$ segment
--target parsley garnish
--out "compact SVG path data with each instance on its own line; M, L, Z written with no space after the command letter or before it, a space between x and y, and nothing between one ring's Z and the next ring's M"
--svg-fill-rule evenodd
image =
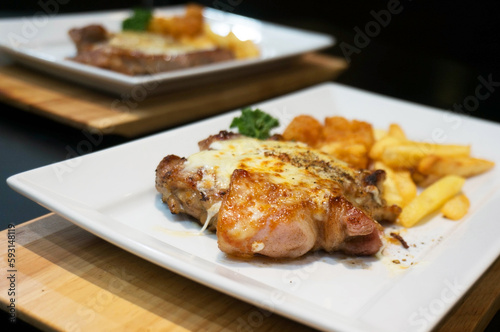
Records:
M279 121L268 114L258 109L253 110L248 107L243 109L240 117L234 118L229 128L237 127L240 134L247 136L252 137L259 139L267 139L270 135L270 130L275 127L279 126Z
M122 29L125 30L146 31L148 27L150 21L153 15L151 10L143 8L135 8L132 16L126 19L122 23Z

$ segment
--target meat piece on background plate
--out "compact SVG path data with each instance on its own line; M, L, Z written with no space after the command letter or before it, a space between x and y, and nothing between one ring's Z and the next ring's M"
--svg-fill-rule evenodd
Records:
M77 62L130 75L145 75L171 71L231 60L235 58L232 51L212 46L206 47L182 44L171 38L152 33L129 31L114 33L109 32L102 25L89 25L84 27L71 29L68 34L74 43L78 53L69 59Z

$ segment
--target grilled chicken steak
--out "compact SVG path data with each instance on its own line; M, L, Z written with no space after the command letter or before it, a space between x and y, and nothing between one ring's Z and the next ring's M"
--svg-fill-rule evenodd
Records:
M401 210L396 206L387 206L381 196L382 183L385 178L384 171L356 170L324 153L312 149L304 144L274 140L262 141L226 132L222 132L199 143L201 151L185 159L171 154L162 160L156 169L156 187L173 214L186 213L199 220L202 225L217 232L218 246L225 253L236 256L249 257L257 254L276 258L297 257L314 250L337 251L355 255L372 255L381 248L381 226L377 221L394 221Z
M174 40L167 37L145 32L123 32L115 34L110 33L100 25L91 25L81 28L74 28L68 32L77 49L77 55L71 59L78 62L130 75L140 75L151 74L186 68L234 59L234 54L229 50L217 48L201 49L187 45L182 45Z

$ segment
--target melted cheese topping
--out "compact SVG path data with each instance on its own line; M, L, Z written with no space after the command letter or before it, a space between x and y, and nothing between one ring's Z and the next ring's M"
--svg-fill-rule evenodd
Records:
M233 170L238 169L270 174L272 182L296 186L316 187L318 178L327 178L337 181L342 180L342 174L348 177L354 175L348 165L325 154L315 150L302 143L273 141L264 141L245 137L231 140L215 141L210 145L209 150L205 150L192 155L187 160L185 165L188 172L194 172L201 170L203 174L202 180L198 182L198 190L203 192L215 188L228 188ZM332 178L332 176L340 174L339 178Z
M302 143L258 140L252 138L244 137L235 139L215 141L210 145L208 150L201 151L188 157L183 170L189 174L201 174L201 180L197 181L197 190L208 195L216 191L229 189L232 173L237 169L241 169L255 173L265 173L270 182L298 188L302 190L306 189L311 193L309 198L319 209L332 193L331 180L342 186L342 181L353 181L354 176L353 171L347 164L319 151L313 149ZM232 230L236 237L243 238L251 236L256 230L241 223ZM211 218L219 212L221 200L208 209L208 214L201 232L206 229ZM262 215L259 205L249 205L248 209L252 210L251 219L255 225ZM252 246L252 251L257 252L264 248L258 242ZM284 202L289 199L293 201L293 197L283 197ZM318 210L318 218L326 214ZM326 186L323 180L330 180Z
M215 203L207 210L207 217L202 228L199 232L199 233L203 233L207 228L211 219L219 212L221 205L222 201Z
M213 49L216 46L210 44L200 45L182 43L171 38L157 34L142 32L136 32L126 31L114 34L110 41L110 45L127 50L134 51L138 51L145 54L152 55L177 55L197 51Z

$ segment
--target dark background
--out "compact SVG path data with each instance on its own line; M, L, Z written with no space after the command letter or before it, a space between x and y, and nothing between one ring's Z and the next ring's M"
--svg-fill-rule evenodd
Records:
M354 87L450 111L475 94L481 78L499 83L489 96L467 111L465 115L500 122L500 36L500 2L491 0L475 1L434 1L402 0L397 7L401 12L391 15L390 22L377 33L356 53L350 54L350 68L335 81ZM345 52L340 45L356 47L357 29L365 31L366 26L375 23L374 14L387 9L389 1L329 1L212 0L197 2L206 6L227 10L233 13L290 26L331 34L337 38L337 45L323 52L333 55L344 57ZM2 152L0 172L3 179L20 172L65 159L67 154L66 146L75 146L83 137L81 132L39 117L18 111L12 107L0 103L0 147ZM15 193L2 181L0 185L0 229L5 229L8 223L20 223L47 213L45 209ZM150 5L153 1L134 1L58 0L67 3L58 5L57 12L62 13L129 8L143 4ZM23 1L3 1L0 5L0 17L29 16L41 10L40 4L55 4L57 0ZM109 136L99 145L100 149L127 142L125 137ZM178 4L185 1L164 1L156 0L154 6ZM498 315L487 331L500 331ZM15 327L27 328L21 322ZM2 323L8 318L0 317Z

